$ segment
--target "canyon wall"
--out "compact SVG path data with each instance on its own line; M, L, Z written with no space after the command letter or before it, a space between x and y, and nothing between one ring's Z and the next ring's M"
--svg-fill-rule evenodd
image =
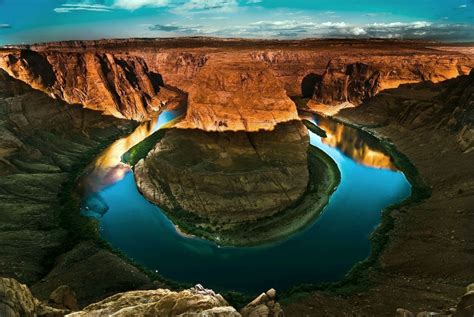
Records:
M93 239L93 233L81 235L78 228L85 230L87 220L79 215L69 183L77 176L79 167L83 165L106 144L129 132L135 126L132 121L119 119L53 99L0 70L0 276L14 278L32 287L36 297L45 298L58 286L66 283L75 288L80 303L89 302L115 292L139 287L150 282L148 277L116 255L97 246L93 241L77 243L85 239ZM101 276L99 280L90 277Z
M302 96L311 99L307 107L317 110L320 105L332 107L347 103L358 105L386 89L397 87L401 84L428 81L438 82L468 73L474 66L474 56L454 47L436 49L436 45L419 42L385 41L268 41L222 40L204 39L111 40L84 42L61 42L0 51L0 66L12 75L57 98L116 116L140 120L147 120L161 109L187 103L189 107L186 122L182 127L197 128L211 131L272 129L276 124L294 119L297 113L286 96Z
M279 123L298 119L296 105L290 100L285 91L266 64L261 62L256 62L248 59L232 60L232 56L219 58L215 56L210 59L200 70L195 77L191 86L188 91L188 106L185 119L177 126L181 128L195 128L207 131L246 131L271 130Z
M100 111L121 118L126 118L140 121L147 120L163 107L179 104L180 95L178 91L165 87L161 75L149 71L144 61L138 57L133 57L122 54L116 54L93 52L80 53L72 52L37 52L29 50L22 50L9 52L0 57L0 67L7 71L10 75L27 83L33 87L70 104L80 104L87 108Z

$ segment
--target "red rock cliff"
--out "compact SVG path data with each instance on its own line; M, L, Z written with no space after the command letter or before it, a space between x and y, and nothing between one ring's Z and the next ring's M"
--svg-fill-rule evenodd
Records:
M118 54L87 52L83 53L69 52L38 52L27 50L6 53L0 60L0 67L4 69L11 75L29 84L34 88L45 92L52 96L63 100L71 104L81 104L87 108L97 110L118 117L139 120L147 120L164 105L178 102L179 94L165 87L160 75L149 71L144 61L141 58Z

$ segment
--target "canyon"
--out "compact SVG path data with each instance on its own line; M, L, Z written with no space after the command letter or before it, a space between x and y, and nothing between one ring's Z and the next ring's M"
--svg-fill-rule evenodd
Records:
M335 119L373 134L391 154L396 146L415 165L393 162L387 155L376 156L364 147L350 154L373 166L404 165L414 188L412 200L386 211L381 225L374 235L372 254L361 269L333 287L333 291L299 290L284 295L290 300L282 305L286 315L393 315L400 306L413 311L425 309L437 311L454 307L466 284L474 280L470 267L474 264L470 253L474 242L469 234L472 230L469 219L471 216L474 142L473 113L474 56L444 44L393 41L308 40L306 41L217 40L202 38L44 43L27 47L11 47L0 50L1 193L0 276L15 278L31 287L32 293L41 300L47 300L52 291L65 283L75 291L80 308L119 292L171 288L131 294L130 308L142 305L135 298L195 295L194 291L143 270L99 240L96 228L80 215L71 199L71 186L86 163L119 136L129 133L138 123L153 118L163 110L187 106L184 118L166 132L149 152L134 166L138 187L146 198L169 209L182 209L207 218L216 225L246 225L246 222L275 215L301 199L310 183L311 169L308 166L308 130L299 121L299 111L325 111L335 114ZM323 142L337 144L340 130L321 119L320 127L328 133ZM84 308L77 316L92 314L94 310L108 309L110 300ZM237 208L221 184L231 184L232 190L243 195ZM270 315L274 303L253 305ZM223 298L203 310L229 306ZM225 171L205 181L210 171ZM228 316L238 316L234 308L228 308ZM219 309L202 316L213 316L221 313ZM230 214L222 215L219 210L226 209ZM291 98L305 98L296 103ZM250 174L242 184L243 175Z

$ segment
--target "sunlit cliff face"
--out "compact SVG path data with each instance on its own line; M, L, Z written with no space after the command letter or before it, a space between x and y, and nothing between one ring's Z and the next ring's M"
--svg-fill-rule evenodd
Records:
M322 139L322 142L332 147L338 147L343 152L359 163L366 166L383 169L397 170L389 155L384 153L383 149L378 144L374 138L373 143L370 135L367 135L353 128L348 127L326 119L322 117L318 119L318 126L327 132L327 137Z
M152 120L144 123L139 126L129 135L116 141L98 156L98 157L88 168L80 182L80 189L86 189L91 192L97 192L109 185L121 180L130 169L127 165L121 163L121 158L124 153L153 133L156 129L158 118L153 118Z

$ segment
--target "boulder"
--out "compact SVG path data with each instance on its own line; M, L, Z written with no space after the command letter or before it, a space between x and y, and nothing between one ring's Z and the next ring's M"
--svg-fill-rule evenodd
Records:
M272 288L265 293L263 293L258 296L241 310L242 317L284 317L284 313L279 303L275 302L274 299L276 296L276 290Z
M78 306L76 298L76 294L70 287L66 285L62 285L57 288L52 292L50 296L49 301L51 305L72 310L78 310Z

